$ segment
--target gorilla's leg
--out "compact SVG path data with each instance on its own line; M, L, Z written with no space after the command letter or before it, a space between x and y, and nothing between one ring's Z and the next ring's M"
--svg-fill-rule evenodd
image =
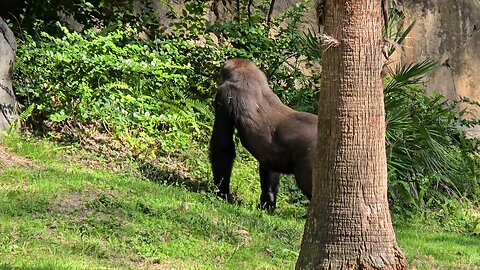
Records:
M304 162L300 162L300 164L305 164L305 165L294 171L294 174L297 185L300 189L304 195L306 195L309 200L311 200L312 192L312 166L307 164L311 164L312 163L307 160Z
M276 199L278 191L278 187L280 174L271 170L266 166L264 164L260 164L259 169L260 178L261 182L261 187L262 191L260 199L260 203L259 207L262 209L265 209L270 212L274 211L276 207Z

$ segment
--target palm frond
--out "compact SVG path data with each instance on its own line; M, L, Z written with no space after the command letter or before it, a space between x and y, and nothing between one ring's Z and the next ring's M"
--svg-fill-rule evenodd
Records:
M392 78L392 79L386 86L384 92L389 93L387 92L398 91L410 85L415 85L430 72L434 69L436 65L436 61L425 60L420 63L411 63L407 65L398 66L395 71L390 68L389 72Z

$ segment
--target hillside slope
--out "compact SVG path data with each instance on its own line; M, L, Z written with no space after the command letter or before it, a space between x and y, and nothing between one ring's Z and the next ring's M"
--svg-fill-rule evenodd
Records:
M113 168L101 161L70 147L62 147L43 141L7 137L0 145L0 269L293 269L296 259L303 229L305 209L299 207L281 208L273 216L246 205L228 205L217 199L207 190L194 190L181 183L157 182L148 181L132 166L125 165L121 170ZM419 269L480 269L480 241L478 237L441 232L436 232L422 224L404 226L397 224L397 236L412 265Z

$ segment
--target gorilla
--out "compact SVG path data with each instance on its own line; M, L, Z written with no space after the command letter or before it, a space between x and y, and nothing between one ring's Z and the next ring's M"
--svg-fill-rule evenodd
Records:
M280 173L293 174L301 191L310 199L312 186L312 169L317 143L317 126L318 120L317 115L296 111L283 104L276 94L270 89L265 75L251 60L237 59L228 60L221 69L221 81L215 95L215 119L210 144L210 159L215 184L218 190L217 195L229 202L234 201L230 192L230 179L235 153L235 147L233 139L234 128L236 128L242 145L259 161L259 172L261 185L260 208L271 212L275 211Z

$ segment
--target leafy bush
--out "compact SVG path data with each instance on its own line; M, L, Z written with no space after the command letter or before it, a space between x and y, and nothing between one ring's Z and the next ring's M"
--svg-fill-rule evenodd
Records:
M161 31L159 19L156 13L155 7L160 3L169 10L174 11L168 0L161 0L157 1L149 0L124 0L120 1L104 0L46 0L40 1L25 0L21 1L10 1L10 9L0 11L4 19L11 22L13 31L15 32L17 37L22 36L24 30L32 35L37 33L38 30L44 31L50 34L62 34L55 25L57 21L68 22L77 29L99 28L108 29L127 24L131 27L138 30L145 30L153 35Z
M60 126L67 123L76 123L93 125L113 134L118 138L129 134L135 137L149 137L157 135L159 130L168 131L180 129L193 136L205 136L199 127L203 122L208 121L211 115L207 106L189 99L187 88L188 84L187 74L192 68L188 64L179 64L185 56L180 54L178 47L186 46L187 41L174 43L168 40L159 40L149 43L135 41L136 32L130 29L112 31L105 35L96 33L91 29L82 34L71 32L61 26L64 36L60 38L42 32L40 40L34 40L29 36L19 48L16 72L16 92L26 105L34 104L33 119L40 119L53 126Z
M392 77L387 79L385 90L385 100L387 129L386 134L389 182L389 194L395 209L403 211L411 211L423 209L429 206L442 204L445 198L459 199L464 196L474 198L480 194L478 163L478 154L476 154L476 139L467 139L463 117L468 111L457 111L456 107L460 101L449 101L439 94L428 96L419 83L419 79L434 67L434 63L426 61L421 63L400 67L392 73Z
M464 207L455 203L462 198L468 200L475 199L480 193L479 170L479 159L477 145L478 139L467 139L465 128L473 124L478 124L478 119L466 120L467 110L457 111L457 105L462 102L466 102L478 107L478 105L466 99L458 101L450 101L438 94L431 96L427 95L421 81L423 77L433 70L435 63L430 61L399 66L394 70L389 70L389 74L386 78L385 91L384 90L387 128L386 133L386 140L388 167L389 195L392 209L398 213L409 215L423 213L425 209L444 208L445 205L457 205L457 209ZM403 12L391 6L388 27L383 27L383 35L389 40L386 52L390 57L413 29L414 23L404 27L405 19Z

